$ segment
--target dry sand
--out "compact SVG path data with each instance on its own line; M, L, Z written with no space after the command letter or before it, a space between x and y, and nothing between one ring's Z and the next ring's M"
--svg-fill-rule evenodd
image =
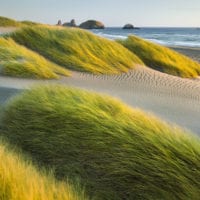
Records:
M159 117L171 123L175 123L181 127L190 130L199 135L200 135L200 126L199 122L200 116L200 81L180 78L168 75L139 65L136 69L124 74L111 76L103 75L96 76L90 74L74 72L72 77L68 78L62 78L61 80L41 81L23 79L3 77L0 77L0 87L4 87L4 92L0 88L0 99L4 98L4 100L0 100L4 103L6 98L1 95L6 93L5 88L9 88L24 89L36 83L60 83L66 85L73 86L103 93L119 98L131 106L138 107ZM8 92L15 94L17 90L8 90ZM11 94L7 95L7 99L9 98Z

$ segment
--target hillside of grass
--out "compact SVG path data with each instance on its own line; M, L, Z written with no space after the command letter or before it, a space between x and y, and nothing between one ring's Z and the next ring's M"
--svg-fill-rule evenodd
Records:
M17 77L34 78L43 78L47 79L58 78L60 74L61 75L68 76L70 75L69 71L47 60L43 57L36 53L18 44L10 38L6 39L4 38L0 38L0 74L4 75Z
M14 99L8 104L4 112L2 122L2 134L12 143L20 147L42 166L53 167L57 178L66 180L66 178L79 177L81 182L86 187L86 191L89 196L99 200L119 200L123 199L130 200L139 200L143 199L160 200L187 200L185 199L197 200L200 195L200 141L194 136L188 135L177 128L173 128L161 121L138 110L132 109L121 102L106 96L71 88L55 85L48 86L39 86L25 92Z
M12 149L4 142L0 140L0 160L1 158L0 167L0 199L3 200L80 200L86 199L83 192L78 194L73 187L68 184L63 182L59 182L55 180L51 173L47 173L34 167L32 163L23 157L21 154L17 153Z
M124 40L119 40L118 42L128 49L140 58L147 66L165 73L186 78L196 77L200 75L200 64L185 56L179 53L168 48L145 40L135 36L129 36L128 39Z
M22 25L18 22L12 19L1 16L0 17L0 27L18 27Z
M79 29L44 26L36 27L26 27L15 32L11 36L15 41L39 53L54 62L69 69L79 71L90 72L96 74L114 74L127 71L132 68L137 64L142 64L141 60L121 45L113 41L99 37L87 31Z

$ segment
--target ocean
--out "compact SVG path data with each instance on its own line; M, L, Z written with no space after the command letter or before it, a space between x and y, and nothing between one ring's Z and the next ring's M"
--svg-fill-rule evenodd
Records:
M143 38L163 45L169 46L173 46L194 47L200 47L200 28L144 28L129 30L125 30L121 28L104 28L106 29L92 30L92 32L100 36L110 39L114 40L117 39L126 39L128 36L133 34Z

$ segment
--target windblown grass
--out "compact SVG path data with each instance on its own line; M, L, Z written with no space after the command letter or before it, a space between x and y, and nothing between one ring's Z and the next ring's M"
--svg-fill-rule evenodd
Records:
M60 182L56 181L52 175L40 170L33 166L31 162L24 158L19 154L15 153L13 149L12 152L9 147L4 142L0 141L0 160L1 158L0 167L0 199L3 200L76 200L87 199L84 197L84 193L80 194L76 193L74 189L68 183Z
M186 78L195 77L199 75L200 75L200 64L185 56L181 54L166 47L147 41L135 36L129 36L128 39L124 40L119 40L118 42L138 56L146 65L152 68L166 73L169 74Z
M21 23L18 22L12 19L1 16L0 17L0 27L17 27L21 26Z
M73 70L89 72L96 74L113 74L121 72L125 72L132 68L137 64L142 64L142 61L138 57L134 55L121 45L113 41L108 40L97 36L89 32L82 30L78 29L44 26L36 27L26 27L12 34L11 37L17 42L39 53L54 62L60 65Z
M176 128L172 128L155 118L144 114L140 111L132 109L119 101L106 96L102 96L89 92L52 85L52 86L37 87L31 90L26 91L11 102L9 104L4 113L2 121L3 127L3 134L11 142L19 146L41 164L48 167L55 167L56 176L60 179L77 176L86 186L86 192L96 199L104 199L115 200L150 199L155 200L161 199L165 200L186 199L197 200L200 195L200 140L184 133L180 130Z
M60 73L61 74L67 76L70 74L68 71L49 61L44 58L38 54L20 45L19 45L11 39L10 38L8 39L0 38L0 74L18 77L40 78L44 78L48 79L53 78L58 78Z
M31 26L42 25L41 23L34 22L32 21L27 20L19 22L23 25Z

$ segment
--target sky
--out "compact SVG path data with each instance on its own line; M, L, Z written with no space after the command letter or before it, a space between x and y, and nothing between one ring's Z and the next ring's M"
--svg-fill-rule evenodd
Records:
M127 23L131 23L136 26L150 26L155 27L159 26L164 27L200 27L200 0L0 0L0 15L18 20L28 20L51 24L56 24L59 19L65 22L75 19L78 24L89 19L95 19L103 22L107 27L112 26L122 26Z

